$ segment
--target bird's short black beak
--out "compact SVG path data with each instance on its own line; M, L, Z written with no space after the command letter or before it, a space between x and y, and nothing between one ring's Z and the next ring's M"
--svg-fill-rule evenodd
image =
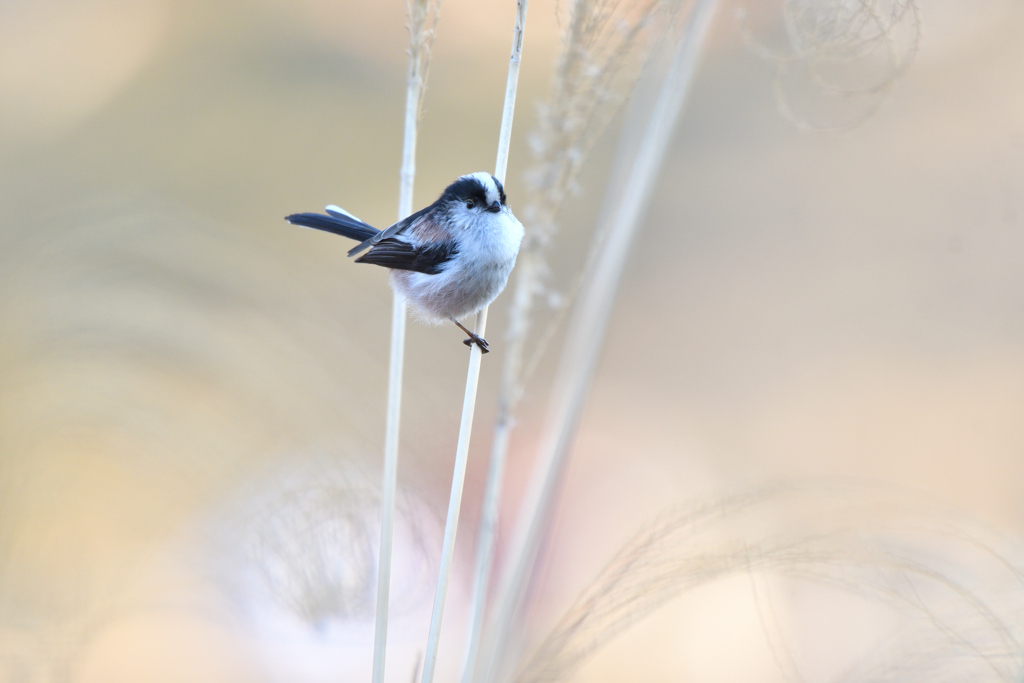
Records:
M487 211L494 213L500 212L501 206L499 202L495 201L487 208Z

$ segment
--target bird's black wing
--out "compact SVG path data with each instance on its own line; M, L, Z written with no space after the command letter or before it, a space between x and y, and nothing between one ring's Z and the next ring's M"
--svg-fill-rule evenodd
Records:
M349 250L348 256L353 256L370 247L380 243L400 233L413 224L434 208L437 202L434 204L424 208L399 221L380 232L368 237L363 242Z
M357 259L356 262L374 264L393 269L414 271L432 275L442 272L444 265L456 255L458 246L452 241L435 242L421 247L416 247L406 242L392 238L382 240Z

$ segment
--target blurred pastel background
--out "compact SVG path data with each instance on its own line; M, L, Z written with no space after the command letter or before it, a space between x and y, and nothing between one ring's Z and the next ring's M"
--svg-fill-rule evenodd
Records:
M369 681L379 485L391 297L384 272L349 263L343 239L287 225L282 216L335 203L382 228L396 217L405 74L404 4L396 0L7 0L0 5L0 682ZM534 599L536 639L630 536L666 510L782 481L841 478L912 492L960 512L1020 548L1024 530L1024 5L1015 0L921 0L921 39L915 60L865 120L841 133L808 132L781 113L775 89L779 68L742 39L738 0L721 2L705 55L626 272ZM408 340L400 474L401 502L388 680L410 681L425 635L456 440L467 353L456 330L412 325ZM505 0L444 0L420 133L415 205L427 204L458 174L492 169L515 4ZM699 591L597 653L573 681L789 681L744 577ZM457 680L475 528L506 322L505 296L492 309L473 449L439 679ZM507 193L516 209L537 104L548 90L565 9L554 0L532 0ZM600 203L615 141L615 125L594 151L553 248L557 285L569 290ZM879 617L846 598L816 596L813 610L782 606L807 651L837 662ZM514 440L506 509L511 514L524 486L560 342L558 337L529 384ZM758 3L747 24L775 42L784 3ZM830 680L835 671L808 654L805 680ZM823 634L813 624L813 611L850 631Z

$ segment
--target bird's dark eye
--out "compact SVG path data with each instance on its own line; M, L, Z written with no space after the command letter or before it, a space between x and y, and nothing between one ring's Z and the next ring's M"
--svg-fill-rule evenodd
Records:
M475 206L475 202L471 200L466 202L466 208L469 209L473 209Z

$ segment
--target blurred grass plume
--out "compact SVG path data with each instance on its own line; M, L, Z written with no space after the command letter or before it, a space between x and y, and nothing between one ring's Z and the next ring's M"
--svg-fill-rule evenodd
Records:
M583 662L618 635L687 592L735 574L779 578L795 583L817 585L861 597L884 608L889 614L872 628L877 636L869 652L848 668L839 668L829 680L849 682L912 681L1019 681L1024 669L1024 570L1019 551L1003 538L933 502L899 491L849 482L801 482L748 492L665 516L641 532L615 555L520 667L513 679L517 683L569 680ZM775 652L787 680L800 681L797 651ZM779 622L762 613L762 623L775 648L787 649L795 634L771 634ZM755 592L759 611L775 609Z
M766 40L755 36L747 20L749 12L746 6L740 8L741 34L752 53L776 65L774 88L777 106L782 115L803 130L840 131L860 125L875 113L896 83L910 66L918 50L921 33L920 11L916 0L784 0L780 17L787 44L785 48L770 47Z

